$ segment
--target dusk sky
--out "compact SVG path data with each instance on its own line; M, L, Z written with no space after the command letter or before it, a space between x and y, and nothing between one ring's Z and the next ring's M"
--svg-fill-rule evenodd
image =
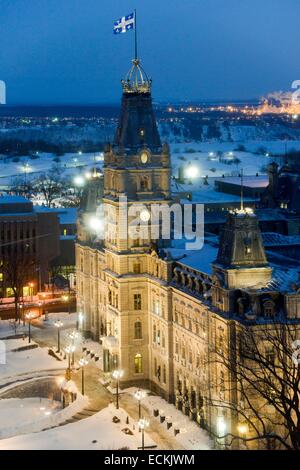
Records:
M300 0L136 0L1 0L0 17L0 78L7 83L7 104L30 103L82 103L95 104L111 102L118 102L121 93L120 80L128 71L133 53L134 31L119 35L113 35L113 22L120 17L138 9L138 29L140 53L145 70L153 79L153 96L156 101L179 100L201 100L244 99L257 98L270 91L290 89L292 81L300 78L300 49L299 30Z

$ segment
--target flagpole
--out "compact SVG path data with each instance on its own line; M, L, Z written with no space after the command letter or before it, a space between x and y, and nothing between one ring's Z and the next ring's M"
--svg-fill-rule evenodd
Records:
M135 27L135 59L136 61L138 57L137 40L137 19L136 8L134 11Z

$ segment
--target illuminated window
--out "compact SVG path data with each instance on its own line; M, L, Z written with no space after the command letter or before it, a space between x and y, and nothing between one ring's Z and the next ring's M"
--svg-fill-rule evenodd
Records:
M134 359L135 373L138 374L139 374L143 372L142 361L142 355L137 353Z
M142 309L142 305L141 294L134 294L134 310L140 310Z
M140 321L136 321L138 322L135 322L134 329L134 338L137 339L142 339L142 323Z
M0 273L0 282L4 281L3 280L3 273Z
M67 237L67 229L64 229L63 233L65 237L66 235Z
M153 342L156 343L156 325L154 325L153 328Z
M141 268L139 263L135 264L134 263L133 270L134 274L140 274L141 272Z

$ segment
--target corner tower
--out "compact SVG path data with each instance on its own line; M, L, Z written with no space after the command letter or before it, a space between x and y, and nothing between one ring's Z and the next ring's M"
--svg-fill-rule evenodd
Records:
M252 210L246 208L229 213L226 223L221 235L219 249L217 258L213 265L213 271L215 276L215 280L223 287L229 289L258 288L266 286L271 279L272 271L267 260L257 217Z
M149 338L150 286L148 273L153 275L152 264L157 260L149 259L153 249L165 246L170 242L161 239L161 220L153 222L151 215L153 206L170 204L170 155L168 145L161 142L152 105L151 88L152 83L142 68L139 59L134 59L130 70L122 83L122 103L120 117L113 143L106 147L104 157L104 211L105 227L104 246L105 260L106 334L103 338L104 370L108 372L120 367L125 372L120 383L127 384L148 383L150 374L149 357ZM152 236L155 230L157 237ZM135 232L132 236L132 226Z
M136 250L149 251L149 247L158 240L151 240L150 232L145 238L144 234L136 240L125 239L120 237L120 198L127 198L128 209L134 204L136 208L140 206L149 209L149 214L144 214L144 219L150 216L150 208L151 204L164 203L170 199L170 156L168 144L162 145L158 131L152 104L151 87L152 83L142 68L139 59L134 59L130 70L122 83L123 94L121 111L118 126L113 144L107 146L104 158L104 196L108 212L106 217L107 225L106 246L118 251ZM119 221L117 225L112 222L113 218ZM113 205L115 217L112 217ZM160 240L159 245L165 245Z

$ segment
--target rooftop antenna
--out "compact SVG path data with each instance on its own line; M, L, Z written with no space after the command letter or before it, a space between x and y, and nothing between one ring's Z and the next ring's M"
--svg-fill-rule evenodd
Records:
M241 169L241 206L240 208L242 212L244 209L244 190L243 183L244 185L243 175L244 177L243 173L243 169Z

